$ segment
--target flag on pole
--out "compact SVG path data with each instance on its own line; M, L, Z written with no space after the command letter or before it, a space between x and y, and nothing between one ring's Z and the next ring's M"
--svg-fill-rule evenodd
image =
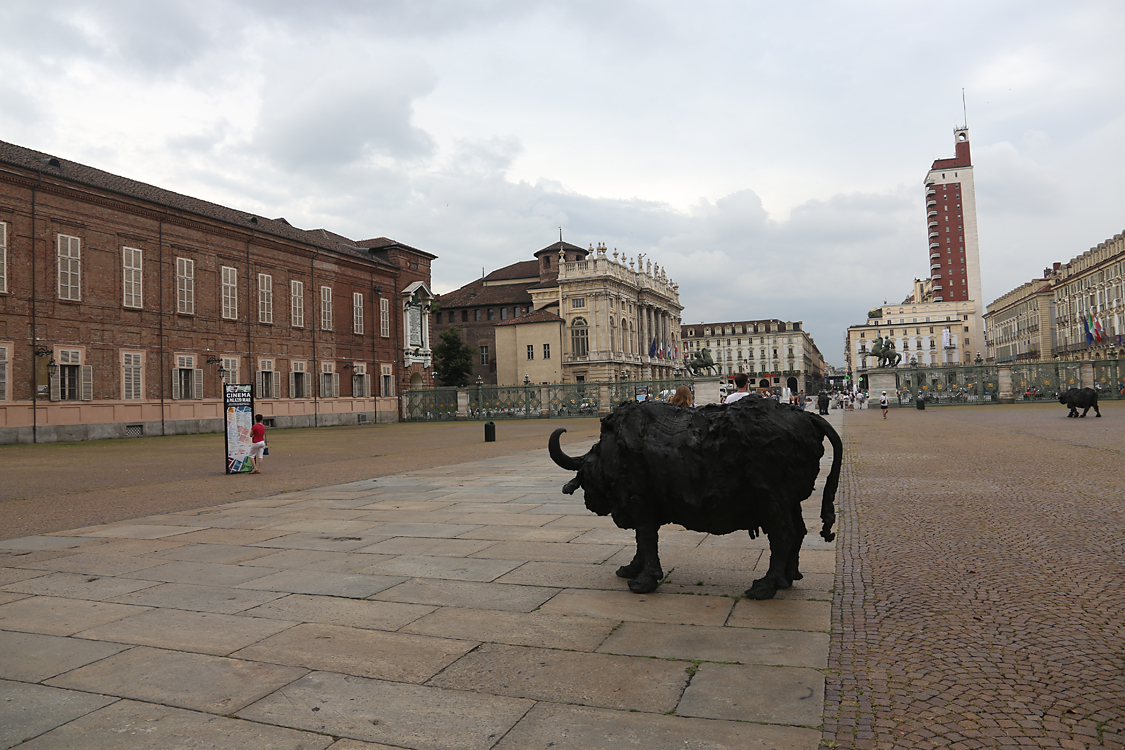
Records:
M1082 322L1084 327L1086 343L1088 346L1094 342L1094 338L1088 318L1084 316L1082 318Z
M1106 336L1105 331L1102 323L1097 315L1094 316L1094 327L1095 339L1099 344Z
M655 338L653 338L650 345L649 352L649 357L653 359L656 355L656 342Z

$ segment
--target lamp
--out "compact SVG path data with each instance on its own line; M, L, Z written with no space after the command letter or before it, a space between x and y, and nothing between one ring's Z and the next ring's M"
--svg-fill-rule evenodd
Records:
M981 355L978 351L974 360L974 364L978 366L980 366L983 362Z
M350 364L346 364L341 367L341 370L349 370L354 369L354 365L349 363Z
M526 372L525 374L524 385L529 386L530 385L530 381L529 376Z
M57 365L54 359L52 350L45 347L39 347L35 350L34 355L36 358L45 357L45 356L50 357L47 367L48 375L53 378L57 372Z

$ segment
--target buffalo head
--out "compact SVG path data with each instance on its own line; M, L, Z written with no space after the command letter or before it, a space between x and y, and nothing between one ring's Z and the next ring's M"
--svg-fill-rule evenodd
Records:
M552 460L563 469L577 472L576 476L564 485L563 490L564 494L573 494L579 487L583 488L585 505L590 510L599 515L605 515L613 511L613 504L609 498L607 478L603 475L599 441L583 457L575 458L564 453L560 445L560 435L566 432L565 428L558 428L550 435L548 447Z

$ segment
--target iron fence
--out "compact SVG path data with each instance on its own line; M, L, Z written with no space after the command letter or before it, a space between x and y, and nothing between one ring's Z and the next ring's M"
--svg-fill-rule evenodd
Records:
M1100 399L1125 399L1125 367L1116 359L1094 360L1094 386L1098 391Z
M539 386L527 385L517 386L481 386L467 388L469 414L468 419L519 419L536 418L540 417L541 399Z
M405 393L404 421L429 421L452 420L456 418L457 412L457 388L430 388L428 389L410 390Z
M598 383L585 383L554 384L548 385L548 393L549 415L553 417L598 417L600 402L600 388Z
M900 406L914 405L918 399L924 399L927 406L938 406L964 404L991 404L998 403L999 385L997 365L964 365L922 366L898 369L899 385L896 395L891 401Z

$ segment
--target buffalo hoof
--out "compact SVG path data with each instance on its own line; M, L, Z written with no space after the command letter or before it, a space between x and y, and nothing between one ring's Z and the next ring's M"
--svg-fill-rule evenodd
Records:
M624 566L619 567L615 572L618 577L630 579L635 578L640 572L644 564L634 561L634 562Z
M1096 413L1096 417L1099 418L1101 417L1100 412L1098 413Z
M751 588L744 592L749 599L760 600L770 599L775 596L777 587L765 578L761 578L754 582Z
M629 590L636 594L644 594L652 592L658 587L659 579L643 574L633 579L629 580L628 584Z

